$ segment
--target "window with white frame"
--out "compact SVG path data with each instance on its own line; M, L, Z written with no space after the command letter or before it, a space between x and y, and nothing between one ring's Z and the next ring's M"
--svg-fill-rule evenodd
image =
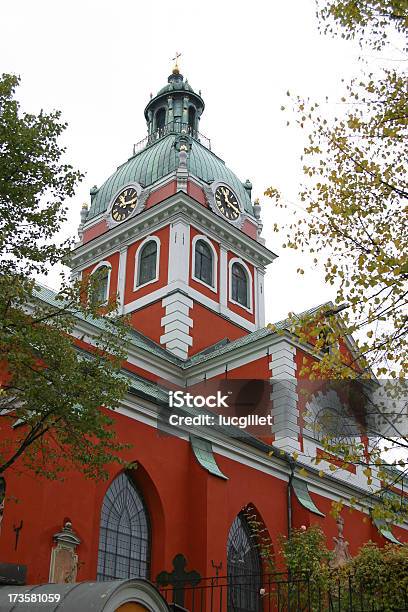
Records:
M149 237L141 244L136 254L136 277L135 288L137 288L157 280L159 273L158 266L159 268L159 254L160 242L157 237Z
M91 276L90 297L91 300L94 305L103 305L107 303L109 296L110 277L111 271L111 265L107 262L101 262L92 272Z
M248 272L242 264L235 261L231 267L231 300L248 309L251 307L250 300L250 280Z
M194 278L214 288L214 254L209 244L202 239L198 239L195 244L194 261Z

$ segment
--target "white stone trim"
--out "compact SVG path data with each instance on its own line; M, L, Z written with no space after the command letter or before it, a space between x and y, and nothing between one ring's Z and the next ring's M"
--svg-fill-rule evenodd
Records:
M242 308L248 312L252 314L253 312L253 277L249 268L242 258L238 257L234 257L230 259L228 266L229 290L228 301ZM240 264L244 269L247 275L248 284L247 287L247 295L249 307L247 307L232 299L232 266L236 263Z
M152 206L121 224L85 243L80 245L72 251L70 258L72 269L82 269L92 264L93 261L102 255L106 257L109 253L116 251L124 244L132 244L142 233L156 231L160 224L166 225L170 222L181 220L199 227L204 232L216 240L222 237L230 250L245 252L246 259L256 265L264 266L273 261L277 256L264 246L212 212L184 193L178 192L161 203L160 207Z
M106 260L104 260L100 262L91 270L90 275L91 276L99 269L103 267L108 267L109 269L107 288L107 298L101 305L100 303L101 306L105 305L109 301L110 291L110 287L112 270L112 266L110 262Z
M134 274L133 291L135 292L143 287L155 282L159 279L160 261L160 252L161 242L159 238L155 235L149 235L143 240L137 249L135 255L135 263ZM149 281L142 284L138 284L139 272L140 258L140 254L148 242L155 242L157 246L156 259L156 266L155 277Z
M301 432L298 420L299 415L296 370L295 355L297 350L290 343L283 339L281 341L271 346L270 349L271 361L269 365L271 372L271 376L272 394L271 392L273 422L272 431L275 435L274 445L288 452L301 451L299 437Z
M182 292L178 291L166 296L162 300L162 305L165 310L165 315L161 320L161 326L164 327L164 333L160 338L160 343L165 345L166 349L181 358L185 360L188 356L189 347L193 345L193 339L189 333L190 329L193 325L193 320L188 316L193 305L193 301Z
M265 272L259 268L255 268L255 285L256 305L256 323L258 328L263 328L265 325L265 284L264 282Z
M212 443L214 453L230 459L238 463L288 482L290 474L290 469L288 465L279 461L279 455L269 457L263 452L235 439L226 437L221 434L216 435L212 428L208 428L206 435L207 440ZM307 482L310 491L328 499L334 501L342 500L347 507L351 506L349 500L352 495L358 495L367 491L367 484L360 486L355 482L347 481L336 477L336 472L328 474L328 479L322 478L317 474L316 467L310 464L311 471L309 471L309 463L303 460L303 456L300 456L307 472L302 478ZM158 425L157 414L157 407L149 401L127 394L116 411L129 418L157 429ZM189 432L181 428L172 427L169 431L180 439L189 442L189 433L200 435L200 431L189 428ZM368 506L361 510L368 515ZM407 529L408 525L401 525L402 528Z
M193 237L192 243L192 261L191 278L196 282L200 283L215 293L217 293L218 283L218 255L216 250L211 240L208 239L208 237L202 234L199 234ZM195 267L196 245L197 241L202 241L206 243L211 250L213 258L212 260L212 264L213 286L212 286L195 276Z
M179 290L186 294L200 304L206 306L214 312L222 314L231 321L243 328L254 332L257 328L256 324L236 313L195 289L185 284L184 282L175 281L170 284L160 288L127 304L124 309L124 313L127 314L144 307L154 302L175 291Z

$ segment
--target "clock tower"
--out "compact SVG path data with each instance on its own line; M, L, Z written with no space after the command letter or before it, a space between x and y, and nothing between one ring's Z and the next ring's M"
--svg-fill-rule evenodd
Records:
M90 207L85 204L81 212L80 239L72 254L72 270L75 278L98 272L101 279L100 301L117 296L121 311L129 316L134 330L165 348L180 359L185 359L214 344L234 340L264 326L264 269L276 256L265 247L261 234L260 205L251 201L251 183L241 181L212 150L210 141L199 132L199 122L205 106L200 93L195 92L176 66L168 78L168 82L148 103L144 112L147 124L147 136L133 148L133 155L126 161L99 187L92 187Z

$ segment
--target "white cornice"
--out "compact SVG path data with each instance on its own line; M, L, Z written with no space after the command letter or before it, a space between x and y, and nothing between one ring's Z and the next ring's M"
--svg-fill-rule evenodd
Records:
M81 269L117 250L122 246L131 243L164 222L172 222L177 219L181 219L200 224L203 228L213 232L215 236L233 250L239 250L240 254L254 264L264 266L272 262L277 256L263 245L219 217L183 192L179 192L157 205L153 206L134 217L88 242L77 247L71 254L71 268L76 269Z

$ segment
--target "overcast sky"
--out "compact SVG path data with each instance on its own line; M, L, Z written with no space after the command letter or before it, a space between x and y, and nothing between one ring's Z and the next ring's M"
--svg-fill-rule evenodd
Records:
M298 202L297 194L302 177L300 155L306 134L299 128L286 127L287 118L280 108L287 100L286 91L320 100L338 93L341 79L354 73L359 50L354 43L322 37L318 32L314 0L301 0L174 2L159 0L154 2L90 0L2 0L0 7L0 71L20 74L22 81L18 96L25 111L61 109L69 127L64 138L70 162L87 175L70 204L70 220L64 235L76 234L81 203L89 200L89 189L93 184L99 185L131 155L133 144L145 136L146 129L143 112L150 95L166 84L175 51L181 51L180 68L195 90L201 89L206 106L199 130L211 139L213 149L242 180L249 178L254 186L253 195L260 198L263 208L264 232L268 247L279 255L267 273L267 321L277 321L291 311L300 311L334 297L334 290L324 285L321 270L314 269L302 255L282 248L283 236L271 232L274 221L282 224ZM270 184L278 187L292 206L284 215L262 194ZM53 271L47 279L47 285L57 285L57 274ZM306 268L304 277L295 273L299 265Z

